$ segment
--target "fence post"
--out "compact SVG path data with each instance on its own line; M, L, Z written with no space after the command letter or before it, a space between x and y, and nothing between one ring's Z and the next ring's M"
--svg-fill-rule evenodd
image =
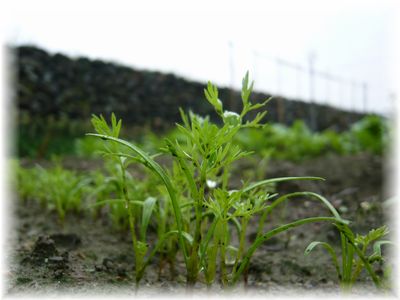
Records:
M229 48L229 61L230 89L230 95L229 104L230 110L235 111L236 108L234 96L234 78L235 80L234 71L234 45L232 41L230 41L228 42Z
M310 107L309 111L310 115L310 126L313 131L316 131L317 127L316 120L316 115L314 101L315 99L314 88L315 70L314 72L315 53L311 52L313 53L310 53L308 58L309 66L309 89Z
M363 82L362 86L363 100L363 110L366 115L368 109L367 105L368 97L367 98L368 90L368 86L366 82Z

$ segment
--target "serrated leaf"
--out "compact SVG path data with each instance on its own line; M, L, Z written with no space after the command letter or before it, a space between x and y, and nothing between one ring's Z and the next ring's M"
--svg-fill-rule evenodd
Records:
M359 244L368 245L372 242L388 234L389 233L389 229L388 226L384 225L385 226L379 227L380 228L370 230L368 234L364 236L359 235L355 238L355 242Z
M122 119L120 119L117 124L115 131L116 137L119 137L120 130L122 125Z
M367 238L369 241L370 242L374 241L388 234L389 233L389 229L388 226L385 225L379 228L375 229L374 229L369 232L367 236Z
M187 115L185 113L182 108L179 108L180 115L185 127L188 128L190 128L190 126ZM178 125L180 124L175 124Z
M245 76L242 81L242 90L241 94L242 98L243 106L246 107L249 105L249 97L252 91L254 84L254 82L251 82L249 87L249 72L247 71Z
M207 85L207 87L204 91L205 96L208 101L214 108L219 115L222 115L223 111L223 108L222 103L218 98L218 90L216 86L215 86L209 81Z

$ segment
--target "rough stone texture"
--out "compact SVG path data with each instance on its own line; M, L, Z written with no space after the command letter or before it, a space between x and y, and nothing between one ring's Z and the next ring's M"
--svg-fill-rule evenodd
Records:
M41 49L29 45L10 49L15 53L17 72L16 84L18 109L21 112L27 112L30 117L41 118L52 116L56 118L64 117L87 120L94 113L108 115L114 111L126 124L137 125L148 125L156 129L170 126L181 119L177 107L182 107L204 115L210 115L215 118L213 110L208 103L204 101L203 90L205 83L194 82L169 74L132 69L118 64L85 58L71 58L59 53L51 54ZM290 124L296 119L302 119L312 127L310 104L299 101L277 98L268 104L268 121ZM320 105L314 105L315 113L315 130L322 130L329 127L338 130L346 129L349 124L361 118L362 114L351 113ZM237 91L232 93L228 88L220 87L220 96L226 108L233 110L240 108L240 95ZM261 101L271 96L255 92L252 97L253 101Z

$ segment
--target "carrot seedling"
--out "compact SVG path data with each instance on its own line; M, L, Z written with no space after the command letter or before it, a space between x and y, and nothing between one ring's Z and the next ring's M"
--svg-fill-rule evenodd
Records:
M235 135L243 128L258 128L263 126L261 122L267 111L257 113L253 120L245 120L249 112L264 107L270 99L254 104L249 101L253 86L247 73L242 82L242 111L238 113L225 110L219 97L217 87L209 82L204 92L207 100L214 108L223 123L219 126L212 123L208 117L203 118L191 112L187 114L180 109L183 125L177 124L180 135L179 140L166 139L163 151L172 156L174 161L172 170L168 171L161 166L148 154L137 146L118 137L121 121L117 122L113 114L111 129L107 124L103 117L93 117L92 121L96 129L97 134L87 134L104 140L107 155L114 157L121 167L121 186L127 188L126 165L132 162L140 163L152 172L164 184L175 220L175 224L158 235L158 240L150 253L147 245L143 246L145 241L139 240L136 232L142 232L144 224L135 222L133 215L129 213L134 251L136 256L136 278L137 282L142 278L145 267L168 242L177 240L186 268L186 281L188 286L194 285L202 274L207 285L213 284L218 278L223 286L236 284L238 280L246 274L251 258L260 245L275 235L312 222L330 222L336 224L347 224L328 201L320 195L304 192L280 196L267 192L266 187L273 183L295 180L322 180L318 177L293 177L273 178L245 184L240 189L231 189L230 182L233 162L248 156L252 153L241 150L234 142ZM281 225L265 233L264 224L272 210L279 204L300 194L318 200L328 208L332 216L320 216L302 219ZM260 217L258 236L251 245L245 244L249 220ZM132 203L128 194L124 191L125 208L130 212ZM233 243L233 234L237 235L238 244Z
M324 247L332 257L332 261L335 267L341 287L345 290L350 290L357 280L363 268L367 271L377 288L384 288L385 283L372 268L372 264L376 262L380 262L384 260L382 254L381 247L386 244L393 244L392 242L385 240L379 240L384 236L388 234L389 230L387 226L383 226L379 228L371 230L367 235L355 235L348 225L342 224L336 224L341 236L341 246L342 266L340 269L339 261L336 252L328 242L314 241L308 245L305 251L305 255L311 254L315 247L320 246ZM372 244L372 253L367 254L368 248Z

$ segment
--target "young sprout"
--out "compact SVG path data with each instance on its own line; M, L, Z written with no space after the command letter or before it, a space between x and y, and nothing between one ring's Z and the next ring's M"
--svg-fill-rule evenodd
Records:
M308 245L305 251L305 255L309 255L314 248L318 246L322 246L328 251L332 258L332 261L335 267L341 287L345 290L350 290L357 280L363 268L365 268L378 289L384 287L384 283L372 267L372 263L383 261L381 250L382 245L394 243L386 240L378 240L388 234L389 230L387 226L383 226L372 230L366 235L355 235L348 225L344 224L336 224L341 236L342 247L341 251L342 261L342 268L340 268L336 252L330 244L326 242L314 241ZM373 242L373 250L371 254L367 254L368 247ZM358 255L358 260L353 256Z
M242 111L238 113L225 110L222 102L219 98L217 87L209 82L204 92L207 100L213 107L222 120L222 125L213 124L208 117L203 118L191 112L187 114L181 109L182 125L177 125L180 135L180 139L166 139L163 151L173 158L173 166L170 172L156 162L151 156L137 146L118 137L121 121L117 122L113 114L111 129L103 118L94 116L92 121L98 133L89 135L103 139L108 156L113 157L120 165L122 171L120 180L129 217L136 260L136 281L141 280L145 268L157 254L172 251L174 257L178 247L186 267L186 281L188 286L193 286L199 279L200 274L204 275L205 283L210 286L218 279L223 286L233 285L248 272L249 263L255 251L266 241L277 234L288 231L293 228L314 222L330 222L340 226L347 223L327 200L321 196L311 192L301 192L278 196L270 193L270 184L293 180L323 180L318 177L291 177L273 178L247 183L235 190L230 189L231 170L234 162L244 157L248 157L251 153L242 150L235 142L234 137L243 128L256 128L264 126L261 122L267 111L257 113L254 119L244 121L248 112L264 107L270 99L255 104L250 101L253 83L249 83L249 77L247 73L242 82ZM127 165L133 162L141 164L153 173L164 184L164 195L168 195L175 223L166 230L165 220L154 220L162 224L158 239L151 252L143 238L138 237L136 232L143 232L144 223L136 220L130 211L133 204L126 188L127 182ZM281 203L296 196L309 197L318 201L327 207L332 216L320 216L301 219L285 224L264 232L264 224L272 210ZM249 220L259 218L259 229L256 240L250 245L246 244ZM165 216L166 205L158 205L159 209L158 216ZM158 215L150 213L155 209L150 209L146 219ZM235 233L238 239L232 238Z
M61 161L55 159L53 167L46 169L38 165L32 168L26 169L18 165L16 166L17 170L18 189L20 197L24 200L29 198L40 202L40 204L50 209L55 209L58 214L60 222L63 223L67 212L79 212L82 207L82 200L87 194L87 187L90 180L86 177L80 176L73 171L62 168Z
M136 283L138 284L143 275L143 268L145 264L145 257L149 249L147 241L147 230L151 216L154 210L157 199L152 197L148 197L142 201L138 201L132 198L129 193L128 182L129 174L127 170L128 166L132 163L139 161L140 159L132 155L121 152L121 148L118 142L118 138L121 127L122 121L118 121L113 113L111 119L111 126L109 126L103 116L93 116L91 121L97 133L96 135L100 137L104 140L104 155L109 159L119 166L119 171L117 177L117 185L120 191L120 199L105 200L109 203L116 205L117 209L122 204L127 214L129 227L131 232L132 244L135 256ZM142 212L139 221L135 210L139 206Z

